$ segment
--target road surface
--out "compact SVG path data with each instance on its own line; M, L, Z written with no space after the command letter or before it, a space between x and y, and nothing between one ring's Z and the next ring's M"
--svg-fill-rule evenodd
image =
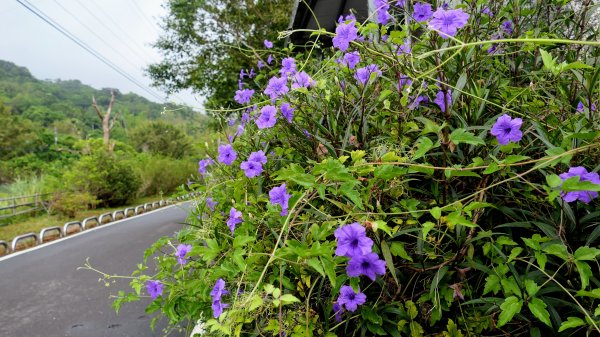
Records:
M143 259L143 251L162 236L170 236L181 228L181 224L185 219L190 202L161 208L152 212L110 224L16 255L0 258L0 336L5 337L135 337L162 336L165 323L160 321L154 333L149 326L152 316L145 314L144 309L150 299L124 304L118 315L112 310L110 296L121 290L131 290L126 280L119 280L107 287L99 281L100 275L90 270L78 270L88 257L93 267L109 274L129 275ZM182 332L174 331L169 336L184 336Z

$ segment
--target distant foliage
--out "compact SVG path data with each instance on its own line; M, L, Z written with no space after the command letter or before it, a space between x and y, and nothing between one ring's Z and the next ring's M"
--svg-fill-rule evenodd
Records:
M94 209L99 202L92 194L84 192L65 192L61 193L56 193L51 200L49 206L49 213L64 216L71 218L75 218L79 212L90 209Z
M159 121L148 123L136 128L132 133L131 137L136 149L140 152L147 152L158 155L170 157L177 159L189 156L193 150L190 139L176 126Z

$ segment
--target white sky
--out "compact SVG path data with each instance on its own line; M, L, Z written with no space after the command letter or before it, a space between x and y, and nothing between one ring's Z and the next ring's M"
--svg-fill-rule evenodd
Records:
M82 41L132 77L144 87L164 98L165 94L150 86L151 80L142 72L146 66L161 59L159 53L149 45L157 39L160 32L159 21L167 13L161 5L162 0L22 0L30 3ZM160 101L97 59L29 11L15 0L0 0L0 58L28 68L35 77L41 79L60 79L65 80L76 79L97 89L108 87L117 88L124 93L133 92L156 102ZM202 105L202 97L182 92L169 97L169 101L198 108Z

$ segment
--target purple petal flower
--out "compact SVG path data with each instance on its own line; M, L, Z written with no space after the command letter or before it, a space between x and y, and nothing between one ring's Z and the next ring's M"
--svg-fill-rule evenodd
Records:
M594 172L588 172L585 167L577 166L579 167L571 167L568 172L560 174L559 176L563 182L564 181L569 178L575 177L579 177L579 181L588 181L596 185L600 185L600 177L598 173ZM581 191L561 192L561 196L565 202L571 202L579 200L584 203L587 204L593 199L598 197L598 192L586 190Z
M292 89L296 89L302 87L306 88L314 86L315 84L314 80L305 72L303 70L302 72L296 73L293 78L291 87Z
M240 167L248 178L252 178L258 176L262 173L263 169L262 164L259 162L249 160L247 161L243 161L240 165Z
M233 149L232 145L230 144L227 144L219 146L218 151L219 152L218 159L219 162L224 164L228 166L232 164L236 159L237 158L237 154Z
M399 8L404 8L406 4L407 0L397 0L396 5Z
M311 137L311 135L308 130L304 129L302 130L304 131L302 131L305 136L310 139Z
M505 20L501 25L502 30L508 35L512 35L514 30L513 24L511 20Z
M385 0L374 0L374 5L376 9L377 15L377 23L380 24L384 25L388 23L391 19L391 17L388 11L390 7L389 3Z
M233 206L230 210L229 220L228 218L227 223L227 224L233 235L236 225L242 222L243 221L242 214L239 210L238 212Z
M366 295L361 292L355 293L351 286L343 285L340 290L340 294L336 302L344 306L347 311L354 312L358 306L364 304L366 301Z
M244 126L240 124L240 125L237 126L235 136L241 136L244 132L245 131Z
M245 77L245 73L244 69L242 69L240 70L239 79L241 80Z
M343 57L340 61L341 64L346 66L350 69L354 69L356 65L360 62L360 55L358 51L354 51L354 52L345 53Z
M432 7L430 4L426 3L417 2L414 4L414 8L413 17L416 21L421 22L427 21L429 19L433 16L433 12Z
M334 310L335 317L335 321L339 323L340 322L342 321L342 317L343 311L344 310L343 306L338 303L339 302L334 302L332 308L333 312Z
M284 77L277 77L275 76L270 79L266 88L264 91L265 94L269 95L270 99L273 100L289 92L289 89L287 85L288 79Z
M264 151L260 150L259 151L253 152L249 155L248 161L258 162L259 163L263 164L263 165L267 163L267 158L265 155Z
M407 107L411 110L417 109L422 103L427 103L429 102L429 98L428 97L424 95L421 95L419 96Z
M582 113L583 113L585 108L583 103L580 101L577 106L577 112Z
M267 64L269 65L271 64L273 60L273 56L271 55L269 55L267 59Z
M358 35L358 31L355 25L355 21L353 19L352 21L338 25L336 29L336 36L332 40L334 46L342 51L346 51L349 47L349 43L357 39Z
M175 255L179 264L184 265L188 262L185 256L191 251L192 247L191 245L187 244L181 244L177 246Z
M229 307L229 305L221 302L221 300L214 300L216 301L212 301L211 307L213 311L213 316L215 319L219 317L223 313L223 309Z
M263 62L259 60L257 63L257 66L259 70L263 68L264 67L264 63Z
M397 55L407 55L411 53L412 49L412 48L409 41L407 40L405 40L403 44L399 46L398 45Z
M450 89L447 89L445 96L443 91L438 91L434 100L434 104L435 102L440 108L442 112L446 112L446 108L451 106L451 100L452 94ZM445 97L445 102L444 100Z
M433 19L431 19L429 23L429 27L436 30L444 40L449 36L456 36L457 30L465 26L467 23L469 16L468 14L463 12L462 9L449 10L445 10L442 8L438 8L433 14Z
M366 84L369 80L372 73L376 73L377 77L381 76L381 72L376 64L372 64L365 67L357 69L355 74L354 76L361 84L366 85Z
M489 17L493 17L493 14L488 6L485 6L482 10L482 12L480 13L488 15Z
M280 215L284 216L288 214L288 202L292 195L287 193L286 185L285 183L277 187L272 188L269 193L270 203L274 205L280 205L282 208Z
M219 203L215 201L210 197L209 197L207 198L206 199L206 204L212 212L213 211L215 210L215 206Z
M264 42L264 46L268 49L274 48L273 47L273 43L270 41L265 39Z
M373 244L372 240L366 236L366 232L365 228L356 222L351 224L343 226L335 230L334 235L337 240L337 247L335 253L336 256L346 256L351 258L355 256L363 255L371 252Z
M249 78L253 78L255 75L254 69L252 68L250 68L250 73L249 71L248 76Z
M292 123L295 109L292 107L291 107L289 103L282 103L280 107L280 109L282 113L283 116L287 119L288 123Z
M287 57L282 60L282 70L281 68L280 73L283 77L284 76L294 75L296 72L296 68L295 59L291 57Z
M405 86L410 87L412 84L412 79L409 77L402 75L400 75L398 85L397 87L398 91L402 91L403 90Z
M496 122L491 129L490 133L497 138L499 144L506 145L510 142L519 142L523 135L520 129L523 122L521 118L512 119L509 115L505 114L500 116Z
M214 318L218 318L222 313L224 308L228 307L228 304L222 303L221 297L229 293L225 288L225 282L223 279L219 278L216 282L210 294L212 298L212 302L213 316Z
M361 275L365 275L373 281L376 279L376 275L385 275L385 261L381 260L376 253L370 253L363 255L357 255L351 258L352 259L348 262L347 271L347 275L351 277L357 277Z
M200 174L204 176L206 174L207 168L210 165L214 163L212 159L208 158L207 159L203 159L198 162L199 166L199 168L198 170Z
M164 284L163 284L159 281L152 280L148 280L146 283L146 289L150 296L153 300L162 295L163 291Z
M271 105L266 105L268 106L265 106L261 109L259 117L255 120L255 122L259 129L269 128L273 127L276 123L277 119L276 112L277 114L277 109L276 107Z

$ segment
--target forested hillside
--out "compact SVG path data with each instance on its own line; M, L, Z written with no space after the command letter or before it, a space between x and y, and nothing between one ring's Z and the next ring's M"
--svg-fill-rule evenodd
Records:
M116 149L146 152L179 158L195 155L198 151L194 149L193 140L203 143L207 129L207 118L188 107L158 104L132 93L123 94L116 88L95 89L76 80L40 80L32 76L28 69L0 59L0 122L4 126L0 132L0 183L8 183L18 178L23 178L64 169L65 165L70 165L88 150L90 141L102 137L101 121L92 105L92 97L96 98L99 106L106 108L111 96L112 89L116 97L112 113L119 116L111 133L111 138L117 142Z

